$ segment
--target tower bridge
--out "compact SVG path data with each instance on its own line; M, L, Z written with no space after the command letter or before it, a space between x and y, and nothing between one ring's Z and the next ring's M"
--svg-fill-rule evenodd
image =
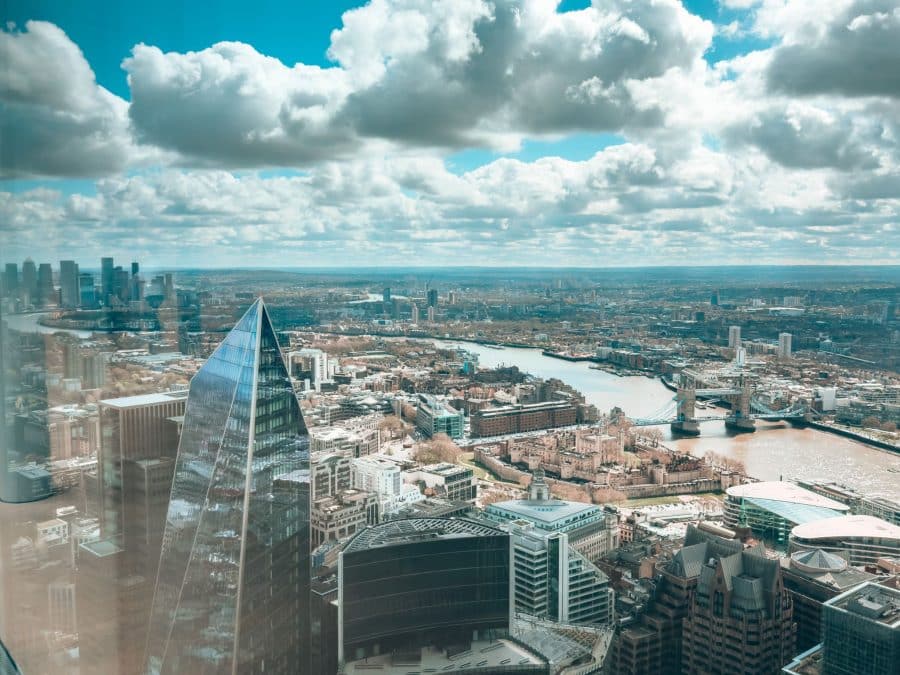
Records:
M684 435L700 435L700 423L711 421L724 421L727 428L739 432L754 432L756 420L779 420L802 419L808 414L807 405L799 404L780 410L772 409L756 396L754 389L746 378L739 376L736 385L722 385L716 377L703 376L692 371L684 371L672 401L665 408L646 418L633 419L635 426L649 426L669 424L674 433ZM732 409L727 415L696 415L698 397L706 399L714 398L727 401Z

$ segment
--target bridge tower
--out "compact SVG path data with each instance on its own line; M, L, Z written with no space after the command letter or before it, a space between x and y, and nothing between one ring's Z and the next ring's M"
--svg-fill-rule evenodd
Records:
M738 384L740 391L738 395L732 402L732 412L726 417L725 424L726 428L732 431L739 432L751 432L755 431L755 420L750 417L750 403L752 392L750 384L741 376Z
M676 394L676 419L672 421L670 426L673 433L683 435L696 436L700 434L699 424L695 417L696 389L694 380L688 380L679 384Z

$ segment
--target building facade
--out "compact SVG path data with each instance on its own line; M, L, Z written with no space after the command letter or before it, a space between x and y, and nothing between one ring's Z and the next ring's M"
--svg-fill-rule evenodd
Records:
M445 434L451 438L459 438L463 435L465 420L463 412L453 409L430 394L418 394L416 417L416 426L429 438L439 433Z
M476 638L500 638L508 635L511 617L510 539L508 534L490 526L463 519L423 519L392 521L359 533L340 554L338 566L339 592L339 662L350 661L393 651L407 651L431 644L438 646L469 643Z
M800 525L792 529L789 542L791 552L804 550L819 549L841 556L854 566L874 565L881 559L900 558L900 526L869 515L848 515L821 521L816 521Z
M499 524L525 520L544 532L566 534L571 547L592 562L619 546L620 536L617 514L595 505L551 498L549 487L545 481L543 470L537 468L530 486L528 499L497 502L488 505L483 512L486 518Z
M823 606L823 644L822 674L827 675L855 675L861 673L869 675L896 675L900 661L900 591L895 587L867 582L832 599Z
M785 591L779 562L768 558L758 547L701 562L696 590L692 595L691 607L683 623L682 674L737 673L744 675L776 674L795 654L795 629L791 596Z
M299 673L309 672L309 483L301 478L309 467L308 435L265 305L260 298L254 303L193 378L185 412L165 530L146 653L146 670L155 673L207 672L256 673ZM280 479L290 474L300 477L293 482Z
M575 425L577 421L577 408L568 401L550 401L540 403L511 405L494 408L484 408L473 413L470 420L472 438L481 438Z
M724 520L726 527L732 529L746 527L772 547L783 551L787 550L790 533L798 525L837 517L849 513L849 506L801 487L793 483L780 481L769 481L732 486L726 490L724 505Z

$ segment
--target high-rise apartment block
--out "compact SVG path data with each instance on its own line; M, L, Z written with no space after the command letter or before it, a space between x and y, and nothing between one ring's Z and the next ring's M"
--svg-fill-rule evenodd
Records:
M150 624L146 666L150 672L304 673L309 671L309 460L307 431L264 302L255 302L192 379L177 456Z
M728 334L728 347L732 349L736 349L740 348L741 344L741 326L730 326Z
M784 359L789 359L792 355L792 334L790 333L783 332L779 334L778 357Z

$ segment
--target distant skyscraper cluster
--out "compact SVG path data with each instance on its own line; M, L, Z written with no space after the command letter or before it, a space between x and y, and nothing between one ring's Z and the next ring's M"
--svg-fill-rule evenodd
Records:
M93 273L82 271L74 260L60 260L55 280L51 263L41 263L37 266L30 258L24 261L20 271L17 263L6 263L0 283L0 296L14 303L14 307L24 309L33 308L94 309L101 307L122 308L134 308L133 303L141 303L147 294L147 285L140 273L140 263L132 262L129 270L116 265L112 257L102 257L101 261L99 287ZM149 291L169 299L174 291L171 275L162 275L151 282Z

